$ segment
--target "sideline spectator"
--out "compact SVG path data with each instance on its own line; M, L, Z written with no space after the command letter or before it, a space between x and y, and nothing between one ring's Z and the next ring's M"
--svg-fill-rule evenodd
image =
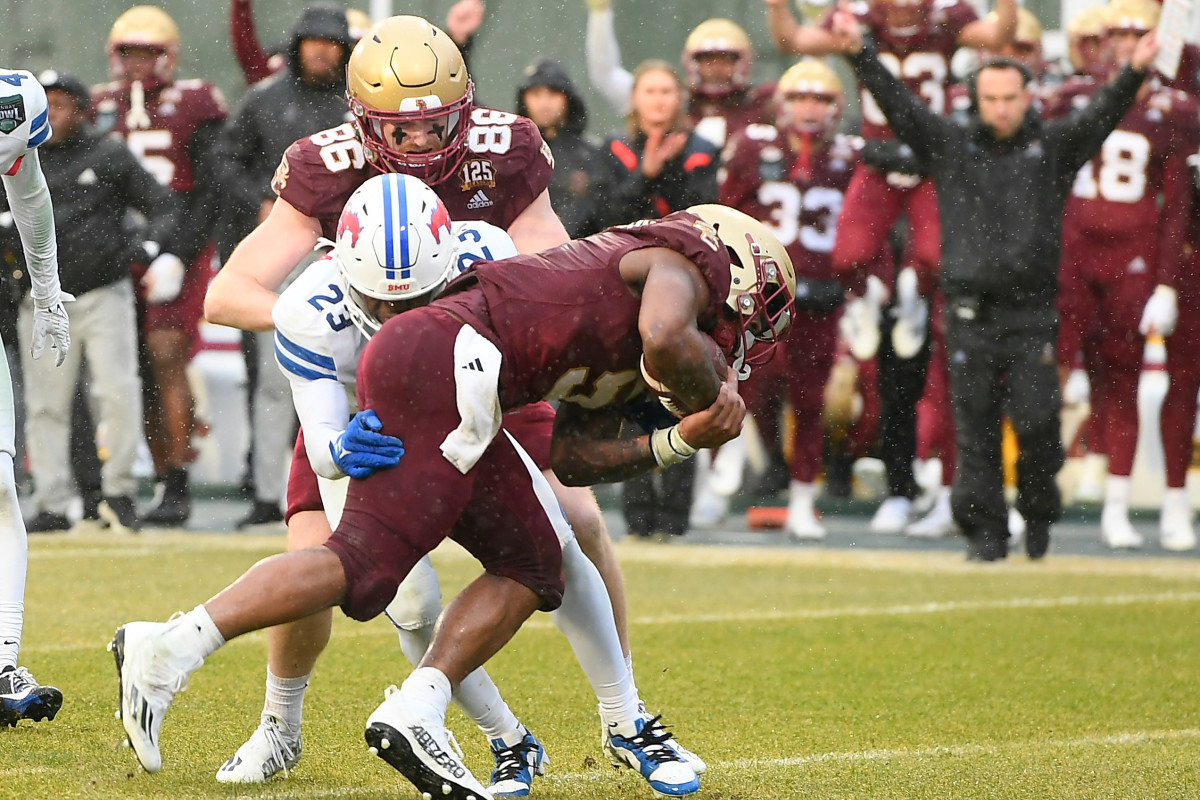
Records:
M29 450L37 516L28 524L31 532L68 528L67 507L74 493L70 453L72 411L82 357L86 354L89 373L88 389L98 411L97 423L104 425L107 454L101 473L103 501L100 514L115 526L129 530L140 528L134 505L137 483L133 468L142 434L141 386L138 371L136 308L129 264L135 259L145 259L148 251L166 252L177 222L175 199L141 166L123 143L97 133L87 124L90 102L86 86L74 77L47 70L38 77L47 94L49 118L53 133L42 150L44 172L53 197L62 287L76 296L69 323L75 345L61 368L27 357L25 335L22 343ZM121 222L132 207L150 219L147 249L132 241ZM28 297L21 305L22 333L33 310Z
M602 193L601 227L660 217L687 207L716 201L717 149L689 130L684 110L684 90L678 75L667 62L655 59L641 63L633 75L632 104L625 133L610 137L602 150L607 177ZM643 473L624 482L623 507L630 534L643 537L656 533L679 536L687 532L695 470L694 462L689 460L669 468Z
M601 177L599 147L585 136L587 111L585 103L562 65L548 58L540 58L526 68L524 79L517 89L516 110L518 114L528 117L537 125L545 141L550 145L555 161L550 190L556 210L571 238L580 238L599 231L598 216L603 199L596 190Z
M927 164L937 190L941 220L941 287L947 306L947 341L959 463L952 495L954 518L970 541L968 557L990 562L1007 556L1007 519L1000 452L1002 410L1007 410L1020 441L1018 510L1026 521L1026 549L1031 558L1041 558L1048 550L1051 526L1061 515L1061 498L1054 478L1064 461L1059 429L1060 398L1055 351L1058 321L1055 305L1063 208L1077 171L1093 156L1133 102L1158 45L1153 31L1140 39L1129 65L1073 120L1044 122L1032 108L1031 75L1022 63L1002 58L987 60L972 74L969 86L975 111L969 124L963 127L928 109L885 68L851 12L840 9L833 14L831 32L866 88L871 92L896 133Z
M228 113L218 88L202 80L174 80L181 39L174 21L158 7L143 5L130 8L113 23L107 46L112 83L93 89L94 114L100 131L121 137L149 173L176 194L182 208L173 258L151 254L148 269L137 265L134 272L142 317L142 345L151 377L142 377L146 434L156 471L155 500L142 522L165 526L184 525L191 512L187 465L196 457L190 441L196 427L194 400L186 373L202 314L202 303L217 251L212 241L221 202L212 147Z
M234 240L238 242L268 216L276 200L270 182L285 150L292 142L312 132L350 123L345 98L345 70L353 44L345 12L337 4L318 2L305 7L295 23L287 51L286 69L249 89L219 138L214 152L222 185L226 188L234 206ZM252 508L237 523L237 529L283 521L281 502L297 424L287 381L274 365L273 333L269 332L246 332L250 341L245 349L247 360L254 359L256 379L251 390L252 475L255 494Z

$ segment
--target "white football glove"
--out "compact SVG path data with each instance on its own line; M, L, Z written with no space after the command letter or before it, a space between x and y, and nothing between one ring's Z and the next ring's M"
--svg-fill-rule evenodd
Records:
M1082 369L1072 369L1065 383L1062 394L1062 400L1065 405L1078 405L1089 402L1090 397L1090 383L1086 371Z
M173 301L179 294L182 288L185 270L183 262L174 254L164 253L154 258L141 281L146 290L145 299L149 304L158 305Z
M895 354L902 359L912 359L921 349L926 339L928 323L928 302L919 294L917 275L914 268L906 267L897 275L896 290L896 301L891 310L891 314L895 320L892 330L892 344Z
M875 356L880 342L880 329L881 307L887 302L889 293L887 288L878 277L872 275L867 278L866 290L861 298L852 297L845 305L839 328L842 336L846 340L852 355L859 360L869 360Z
M1174 330L1178 319L1177 292L1174 288L1161 284L1156 287L1145 307L1139 327L1139 331L1144 337L1155 333L1164 337L1170 336Z
M31 348L33 358L40 358L45 349L47 337L49 337L51 346L57 351L56 366L61 366L70 348L71 341L69 319L63 303L75 300L74 295L60 291L59 299L51 303L33 299L34 315Z

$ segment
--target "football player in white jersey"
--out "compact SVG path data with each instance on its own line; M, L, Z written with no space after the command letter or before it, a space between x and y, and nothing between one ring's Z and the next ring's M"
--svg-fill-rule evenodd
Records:
M397 465L404 450L399 439L376 433L381 424L370 409L355 413L355 376L360 356L369 339L389 317L432 301L451 278L478 260L499 260L519 254L504 230L482 221L452 221L437 194L414 176L384 173L361 184L346 204L330 254L309 266L280 296L273 309L276 361L289 380L304 439L304 453L317 477L321 501L332 528L336 528L348 487L345 477L365 478L375 470ZM640 706L633 680L625 664L605 586L597 570L573 538L563 544L563 569L567 584L562 606L550 616L567 637L602 703L613 700L605 694L626 693ZM495 763L487 789L495 797L525 796L535 775L541 774L548 760L540 743L515 717L482 667L455 688L453 698L488 737ZM301 753L300 702L279 703L274 710L269 695L259 729L217 773L222 782L257 782L296 765ZM406 578L386 612L399 634L402 651L416 665L424 654L443 604L437 577L427 555ZM289 514L298 513L293 495L296 471L289 487Z
M60 290L52 202L36 149L51 134L46 93L30 72L0 69L0 171L11 212L21 240L32 285L31 292L34 308L33 356L40 357L48 339L57 352L57 362L60 366L70 346L69 322L62 301L74 299ZM4 354L0 348L0 553L0 675L0 725L15 726L22 718L37 721L54 718L62 703L62 692L52 686L40 686L26 668L16 666L23 625L24 595L28 553L27 534L19 507L14 474L15 436L15 410L11 378Z

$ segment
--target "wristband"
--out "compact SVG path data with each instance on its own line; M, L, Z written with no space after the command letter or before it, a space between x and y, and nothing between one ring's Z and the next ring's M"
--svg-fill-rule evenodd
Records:
M650 434L650 446L657 464L662 468L683 462L695 454L697 449L686 442L679 432L679 425L675 425L669 428L656 430Z

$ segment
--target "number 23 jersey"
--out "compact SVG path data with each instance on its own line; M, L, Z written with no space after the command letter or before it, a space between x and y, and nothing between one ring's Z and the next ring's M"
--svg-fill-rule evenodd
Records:
M526 117L486 108L475 108L471 115L471 127L467 142L468 154L454 174L432 186L449 211L451 218L482 220L505 230L549 185L554 159L536 126ZM343 207L352 192L378 170L367 164L355 126L347 123L298 140L287 149L271 183L277 195L304 214L320 221L324 237L332 239Z

